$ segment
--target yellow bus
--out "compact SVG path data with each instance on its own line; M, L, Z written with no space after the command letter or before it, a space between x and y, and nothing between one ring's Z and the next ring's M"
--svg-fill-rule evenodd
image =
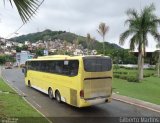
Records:
M109 102L111 101L112 87L112 61L110 57L104 56L76 56L58 55L54 55L52 56L47 56L39 57L35 59L28 60L26 63L26 67L24 72L25 74L25 84L30 87L34 88L49 95L50 100L51 99L55 98L58 102L64 102L73 106L80 107L82 107Z

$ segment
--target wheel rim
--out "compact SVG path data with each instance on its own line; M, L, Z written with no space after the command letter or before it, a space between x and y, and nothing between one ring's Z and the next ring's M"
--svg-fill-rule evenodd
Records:
M56 96L56 100L59 102L61 102L61 98L59 93L57 93Z
M52 100L53 96L53 93L51 88L49 91L49 96Z
M57 101L60 102L60 98L61 97L57 96Z

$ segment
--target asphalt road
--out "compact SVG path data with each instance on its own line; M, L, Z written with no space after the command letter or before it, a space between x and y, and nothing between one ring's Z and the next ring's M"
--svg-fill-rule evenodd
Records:
M68 121L74 123L80 120L82 123L83 121L82 120L86 121L89 118L94 118L89 122L97 122L96 119L101 117L106 118L111 117L109 118L118 117L160 117L160 113L157 113L149 110L124 103L114 100L110 103L102 104L94 106L82 108L76 108L68 105L64 103L58 104L54 99L50 100L47 95L40 92L32 88L25 86L24 81L24 76L20 69L2 69L2 74L6 81L7 82L11 85L16 88L21 95L25 96L25 99L31 103L38 110L52 121L55 122L55 118L60 119L58 120L63 119L64 123L65 121L66 123L67 119L71 119Z

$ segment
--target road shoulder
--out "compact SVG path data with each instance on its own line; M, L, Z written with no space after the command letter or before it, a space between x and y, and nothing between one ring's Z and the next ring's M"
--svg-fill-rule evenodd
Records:
M2 119L3 120L7 122L9 122L7 118L13 117L17 119L20 123L20 121L26 122L32 120L36 123L42 122L41 121L46 123L50 123L51 121L47 118L39 111L25 99L25 98L19 91L14 88L14 86L9 84L3 75L1 69L2 71L1 65L0 67L0 85L1 89L0 90L1 102L0 106L2 106L2 112L0 112L0 123ZM23 107L23 110L20 108ZM14 99L14 103L13 101ZM2 114L4 115L1 115Z

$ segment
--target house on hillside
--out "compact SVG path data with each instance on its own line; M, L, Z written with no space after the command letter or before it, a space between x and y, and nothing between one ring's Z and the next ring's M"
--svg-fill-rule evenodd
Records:
M25 45L27 45L27 46L31 44L31 42L29 41L25 41Z
M6 47L12 47L13 46L12 42L8 41L6 43Z

